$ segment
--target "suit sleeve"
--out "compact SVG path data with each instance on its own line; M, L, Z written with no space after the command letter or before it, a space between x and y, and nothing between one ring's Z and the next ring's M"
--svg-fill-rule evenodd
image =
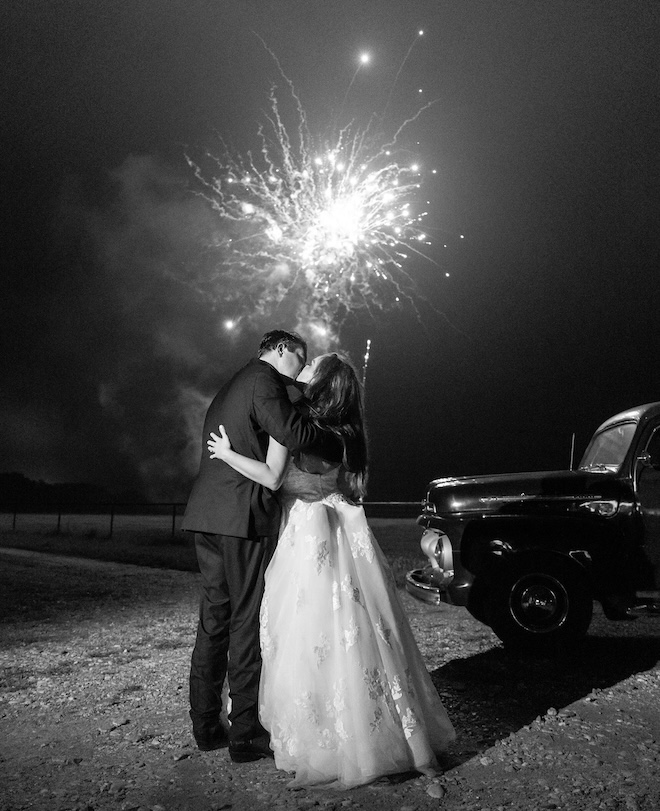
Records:
M253 404L255 419L262 429L292 452L313 446L322 438L323 432L296 410L289 398L284 383L276 374L263 373L256 376L253 397Z

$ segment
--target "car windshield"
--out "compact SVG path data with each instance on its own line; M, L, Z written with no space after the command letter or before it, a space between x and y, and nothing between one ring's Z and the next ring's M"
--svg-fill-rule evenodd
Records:
M600 472L618 472L629 448L636 428L636 422L625 422L613 426L595 435L592 439L582 458L579 469Z

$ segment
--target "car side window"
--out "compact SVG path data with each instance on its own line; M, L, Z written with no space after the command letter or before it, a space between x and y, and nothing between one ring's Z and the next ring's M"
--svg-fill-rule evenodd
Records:
M651 464L656 465L660 464L660 427L657 427L650 437L645 450L650 454L651 460Z

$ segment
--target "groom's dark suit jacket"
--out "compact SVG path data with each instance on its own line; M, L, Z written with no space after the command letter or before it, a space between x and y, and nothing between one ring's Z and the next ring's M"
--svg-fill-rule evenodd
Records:
M218 425L223 423L235 452L265 462L270 435L291 451L309 447L322 439L322 432L303 417L294 407L287 392L286 380L270 364L254 358L233 377L218 393L209 406L204 423L200 469L189 498L181 529L197 532L249 538L278 534L280 509L276 498L270 490L246 478L221 460L211 459L206 445L210 432L218 433Z

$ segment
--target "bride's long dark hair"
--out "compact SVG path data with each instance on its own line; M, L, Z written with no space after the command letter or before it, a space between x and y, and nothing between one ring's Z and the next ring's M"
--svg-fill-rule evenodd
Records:
M345 357L335 353L331 353L322 357L316 365L314 376L307 386L305 393L311 419L320 427L335 434L342 444L343 452L342 463L347 472L348 485L356 497L365 497L368 471L368 456L362 387L353 364Z

